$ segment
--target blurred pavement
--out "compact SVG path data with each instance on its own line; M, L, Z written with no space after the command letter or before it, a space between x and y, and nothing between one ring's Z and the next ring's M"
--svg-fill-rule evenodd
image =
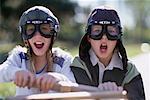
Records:
M135 58L130 59L136 66L138 70L141 74L143 79L144 88L145 90L146 100L150 100L150 85L149 87L150 83L150 52L146 52L144 53L143 53L134 57Z

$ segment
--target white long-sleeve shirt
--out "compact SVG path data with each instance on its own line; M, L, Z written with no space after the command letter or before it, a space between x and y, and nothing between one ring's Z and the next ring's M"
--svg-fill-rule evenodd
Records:
M0 82L9 82L13 81L15 77L15 73L20 70L28 70L30 63L29 65L30 61L27 59L26 52L26 48L19 46L16 47L11 51L9 56L6 61L2 64L0 66ZM62 74L67 77L64 77L64 81L75 81L73 77L73 75L70 69L70 67L69 67L72 62L73 59L71 55L68 53L64 51L59 48L53 48L52 51L55 56L54 55L53 70L55 72L57 72ZM16 95L26 95L38 93L42 93L41 92L39 89L35 88L28 89L27 87L23 88L17 87L16 85ZM42 73L36 74L36 77L40 76L39 75L44 73L45 72L40 72Z

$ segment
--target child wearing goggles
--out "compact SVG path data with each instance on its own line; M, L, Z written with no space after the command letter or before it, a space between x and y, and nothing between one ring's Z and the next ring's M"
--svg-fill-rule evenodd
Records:
M79 48L79 56L75 57L72 64L71 65L71 69L74 75L76 82L80 84L84 84L93 86L98 87L103 90L108 90L117 91L121 88L122 88L127 91L127 96L129 100L144 100L145 98L143 83L141 76L141 75L137 70L134 64L133 64L128 60L125 48L124 48L121 37L122 36L120 19L116 11L110 7L104 6L103 6L93 9L88 18L86 30L86 33L81 40Z
M9 82L13 81L15 83L16 87L16 95L29 95L38 93L49 92L57 82L61 81L65 81L70 82L69 77L71 77L69 67L72 61L72 56L68 53L64 51L59 48L52 48L55 39L59 30L59 23L57 19L48 8L41 6L36 6L29 9L23 13L20 19L19 24L19 30L21 34L23 41L25 45L24 47L20 46L17 46L11 53L5 62L2 62L4 63L0 65L0 82Z

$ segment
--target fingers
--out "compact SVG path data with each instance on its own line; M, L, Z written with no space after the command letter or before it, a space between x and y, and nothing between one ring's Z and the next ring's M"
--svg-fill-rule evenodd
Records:
M52 89L55 84L56 84L56 80L53 78L49 78L45 84L45 90L47 90Z
M38 88L42 91L47 92L51 89L52 89L55 83L57 82L55 77L53 77L53 76L46 73L40 76L36 79L36 84Z
M108 82L103 84L104 90L117 91L118 85L117 87L116 83L112 82Z
M98 88L99 88L100 91L104 91L103 86L103 84L99 84Z
M30 72L22 70L23 71L17 71L15 74L15 78L14 83L19 87L23 87L23 88L27 86L29 88L33 86L35 80L35 76Z
M106 83L99 84L98 88L102 91L123 91L123 88L122 87L118 87L115 82L104 82Z
M36 82L35 83L36 79L36 78L34 74L30 73L28 74L29 76L28 77L29 81L28 79L28 84L27 85L29 89L32 87L36 87L34 86Z
M50 84L48 83L51 83L51 79L46 78L45 77L41 83L41 85L40 89L45 92L49 92L48 91L50 88Z
M22 77L22 82L20 83L20 87L24 87L28 85L29 80L29 76L27 75L26 75Z
M41 77L40 75L37 79L36 77L36 87L40 89L41 91L41 83L43 79L42 75Z
M22 76L21 71L18 71L17 73L16 71L14 83L18 86L21 87L23 82L23 77L22 79L23 75Z
M51 73L46 73L40 76L36 77L35 76L35 75L30 72L23 70L22 71L18 71L15 73L15 77L14 82L18 87L24 87L22 88L27 87L30 89L31 87L35 87L40 89L41 91L46 92L47 92L54 87L54 85L58 82L59 78L58 76L58 78Z
M119 86L118 89L119 91L123 91L123 87Z

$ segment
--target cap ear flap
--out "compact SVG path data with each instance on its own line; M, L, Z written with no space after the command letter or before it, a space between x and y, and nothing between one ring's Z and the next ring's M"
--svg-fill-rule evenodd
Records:
M90 38L88 34L87 37L86 37L88 42L90 43Z
M117 43L117 47L118 45L119 52L122 58L123 66L124 71L126 72L127 70L127 64L128 60L126 50L123 45L121 40L118 40Z

